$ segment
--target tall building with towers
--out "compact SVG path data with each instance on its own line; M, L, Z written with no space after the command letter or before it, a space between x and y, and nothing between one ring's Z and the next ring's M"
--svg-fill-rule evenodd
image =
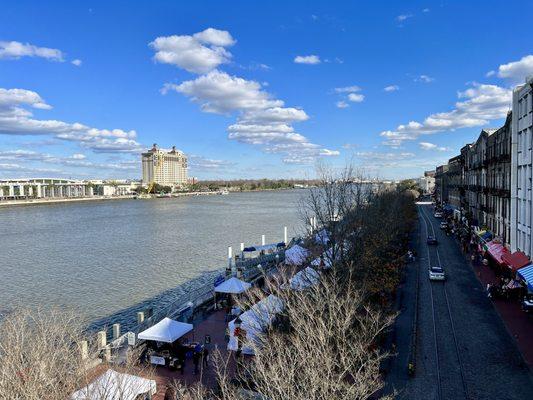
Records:
M147 152L142 154L142 184L146 186L148 185L157 184L165 186L179 186L188 184L187 165L187 156L182 152L178 150L173 146L171 151L160 150L155 143L152 148Z

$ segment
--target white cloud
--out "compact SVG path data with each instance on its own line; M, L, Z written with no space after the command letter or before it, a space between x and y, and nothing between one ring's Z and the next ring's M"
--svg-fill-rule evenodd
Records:
M401 23L402 22L406 21L408 19L413 17L413 15L411 14L403 14L396 17L396 21Z
M201 156L192 154L188 156L188 163L189 167L193 170L203 171L210 170L216 170L227 169L236 165L236 163L231 161L215 159L211 159Z
M432 114L425 118L423 122L411 121L405 124L400 125L393 131L383 131L380 135L386 139L385 144L392 146L399 146L404 140L413 140L417 138L421 135L453 130L470 127L482 126L494 119L504 118L510 108L511 100L511 90L494 85L473 83L471 87L462 92L458 92L458 98L464 100L456 102L454 109L450 111Z
M437 145L432 143L426 142L419 142L419 145L422 150L426 150L445 151L450 151L450 148L446 147L437 146Z
M348 96L348 100L352 102L363 102L365 97L364 95L355 93L350 93Z
M294 62L300 64L319 64L321 61L319 56L315 55L309 55L307 56L297 56L294 58Z
M525 78L533 74L533 55L527 55L522 58L518 61L516 61L505 64L500 65L498 69L498 77L512 80L514 82L524 82Z
M161 92L166 93L173 91L183 94L199 105L202 111L212 113L238 113L237 122L228 127L228 138L246 144L260 146L264 152L282 154L284 162L294 163L299 162L307 164L318 157L338 155L338 152L329 150L312 143L304 136L295 132L291 124L307 120L309 117L302 108L286 107L283 101L272 97L269 93L264 90L261 83L233 76L221 71L216 70L192 80L186 81L179 84L166 84Z
M344 101L341 100L336 103L336 107L339 108L343 109L344 108L348 108L349 106L349 104Z
M383 90L386 92L391 92L398 91L400 89L398 85L388 85L390 86L386 86Z
M426 13L430 12L430 9L429 8L425 8L421 11L424 13Z
M23 89L8 89L0 88L0 134L13 135L50 135L58 139L76 142L82 146L100 152L138 152L143 148L136 141L136 131L126 131L119 129L99 129L90 127L77 122L69 123L57 120L43 120L34 118L31 109L48 110L52 108L35 92Z
M72 64L79 67L80 66L82 65L82 60L78 59L75 59L71 61Z
M225 113L240 110L258 110L273 107L278 107L283 105L282 101L271 98L270 94L262 90L262 86L259 82L247 80L238 77L232 76L220 71L216 70L192 80L186 81L178 85L174 84L165 84L162 90L164 95L171 90L181 93L189 97L195 102L200 104L203 111L214 113Z
M434 78L427 75L420 75L414 79L415 82L419 82L428 83L435 81L435 79Z
M334 89L335 92L338 93L350 93L362 91L360 87L356 85L351 85L353 86L339 87Z
M64 62L64 55L59 49L40 47L27 43L23 43L15 41L0 41L0 59L19 59L23 57L37 57L44 58L51 61Z
M229 32L210 28L193 35L176 35L164 37L159 37L149 44L152 49L156 51L154 58L155 62L170 64L177 66L191 72L200 74L209 72L216 68L220 65L229 62L232 56L226 48L232 46L235 42Z

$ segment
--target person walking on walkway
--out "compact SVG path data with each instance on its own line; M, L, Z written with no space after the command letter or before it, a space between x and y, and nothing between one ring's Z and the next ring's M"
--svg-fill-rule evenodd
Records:
M198 368L200 363L200 359L201 355L200 352L196 351L194 351L193 356L194 372L195 376L198 372Z

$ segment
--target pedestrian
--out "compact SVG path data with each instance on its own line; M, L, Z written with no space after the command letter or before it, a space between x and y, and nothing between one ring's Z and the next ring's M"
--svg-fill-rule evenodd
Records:
M208 365L209 357L209 353L208 349L204 347L203 352L203 363L204 367L207 367Z
M198 368L200 363L200 358L201 356L200 352L195 351L193 354L194 372L195 376L198 372Z

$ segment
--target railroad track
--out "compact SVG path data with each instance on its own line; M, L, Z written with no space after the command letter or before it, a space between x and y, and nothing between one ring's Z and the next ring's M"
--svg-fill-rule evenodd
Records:
M437 383L437 397L439 400L464 398L466 400L470 399L456 333L446 286L446 281L433 283L429 281L430 291L431 307ZM433 237L437 238L433 223L431 219L427 214L424 206L419 207L421 217L424 221L426 230L426 236L429 236L430 228ZM430 246L426 243L428 262L428 267L433 266L443 267L441 261L438 247L434 246L433 257L434 265L432 261Z

